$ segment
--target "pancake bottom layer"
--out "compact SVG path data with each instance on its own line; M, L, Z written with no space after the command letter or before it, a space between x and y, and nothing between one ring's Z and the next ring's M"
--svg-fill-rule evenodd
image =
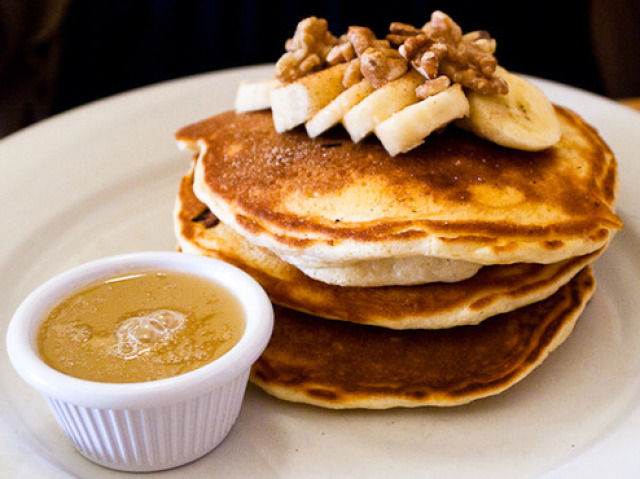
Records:
M277 306L274 333L265 352L252 368L251 381L268 393L281 399L329 408L362 408L379 409L396 407L439 406L453 406L500 393L522 379L543 362L546 357L568 337L595 288L595 282L591 270L587 267L549 298L508 313L489 318L479 325L440 330L422 330L400 331L343 322L329 321Z

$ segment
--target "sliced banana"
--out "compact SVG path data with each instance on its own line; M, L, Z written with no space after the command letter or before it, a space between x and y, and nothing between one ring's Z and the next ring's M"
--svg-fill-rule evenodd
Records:
M306 122L341 93L345 90L342 80L349 63L342 63L305 76L283 86L273 89L270 94L270 100L275 129L279 133L289 130Z
M313 139L328 130L342 121L345 114L358 103L368 96L374 91L374 87L365 79L347 89L314 115L305 125L308 135Z
M392 156L406 152L422 144L427 136L435 130L444 126L456 119L469 115L469 103L460 85L455 84L443 91L404 108L376 126L375 133L387 151Z
M405 107L419 100L414 90L417 86L424 82L424 77L416 71L411 71L403 76L380 87L348 111L343 118L343 123L353 142L358 142L372 132L377 125Z
M236 95L235 104L235 110L238 112L243 112L267 109L271 108L270 95L271 91L281 84L276 78L266 78L254 82L244 81L240 82Z
M554 108L552 104L541 90L523 77L509 72L503 68L499 68L496 73L507 81L509 92L505 95L487 95L474 92L468 93L470 108L469 116L459 124L463 127L471 131L477 135L500 145L511 148L529 151L538 151L549 147L558 142L561 136L560 125Z

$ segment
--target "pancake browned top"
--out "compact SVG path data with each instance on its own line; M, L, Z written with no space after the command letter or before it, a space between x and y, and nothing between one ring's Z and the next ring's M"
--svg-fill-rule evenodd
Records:
M177 139L202 151L196 171L196 192L219 218L259 245L264 245L295 265L297 261L321 266L371 258L427 254L488 264L518 262L552 262L593 251L605 245L622 222L612 211L616 192L616 164L612 153L593 128L569 110L557 108L564 137L557 145L542 152L526 152L500 147L453 127L431 137L423 146L391 158L377 141L351 142L340 127L316 139L310 139L302 128L281 135L275 132L270 112L242 113L227 112L179 130Z
M547 355L567 338L594 289L594 280L589 267L548 299L503 315L493 317L476 326L468 326L444 330L402 331L323 320L277 306L273 336L265 352L252 368L251 380L271 394L282 399L333 408L368 408L409 407L427 405L452 406L499 393L521 380L543 361Z
M182 250L188 253L212 256L235 265L251 275L262 285L274 303L325 318L334 319L398 329L419 328L444 328L478 323L491 316L513 310L548 297L599 256L600 251L551 264L522 263L484 267L474 276L463 281L450 283L440 282L411 286L367 287L343 287L324 283L310 278L266 249L254 246L233 230L219 221L193 193L193 177L190 171L181 181L174 214L176 236Z

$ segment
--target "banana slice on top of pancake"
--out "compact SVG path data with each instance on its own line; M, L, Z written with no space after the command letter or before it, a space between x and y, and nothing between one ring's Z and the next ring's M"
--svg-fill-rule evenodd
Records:
M459 125L479 136L500 145L511 148L528 151L537 151L545 149L555 144L559 141L561 134L560 124L553 105L543 92L536 86L521 76L509 72L503 68L499 67L495 73L507 82L509 89L508 94L483 94L472 91L467 92L470 107L468 117L461 121Z
M238 87L235 102L235 110L238 112L244 112L262 110L271 108L271 101L270 97L271 91L281 85L280 81L275 76L254 81L241 81Z
M454 120L466 116L469 112L469 103L460 85L456 83L445 90L409 106L398 112L375 127L374 132L391 156L406 152L422 144L430 134Z
M476 31L463 35L460 27L443 12L436 11L421 29L405 24L393 22L386 39L379 39L367 27L350 27L348 33L339 38L328 32L326 20L310 17L300 22L292 39L286 44L287 52L276 65L275 75L282 83L273 80L240 85L236 101L236 112L271 108L275 130L281 134L304 124L310 137L315 138L341 122L355 144L374 132L391 157L410 151L420 145L433 133L452 123L498 145L525 151L541 151L554 145L560 140L561 130L554 106L542 90L526 79L499 66L494 55L497 43L485 32ZM292 57L302 64L309 63L313 68L286 68ZM375 55L375 61L364 61L366 55Z
M561 136L560 125L553 105L542 90L525 78L499 67L496 73L508 83L508 94L486 94L462 89L457 85L421 101L416 97L385 114L379 112L389 110L392 99L400 98L406 90L400 83L407 82L411 75L398 82L389 84L379 91L375 90L365 81L340 93L339 76L335 70L312 75L301 82L286 88L275 79L245 82L239 87L236 100L236 112L273 108L276 127L281 133L305 122L310 136L316 137L342 121L356 143L373 130L391 156L408 151L423 143L431 133L453 121L458 126L501 146L527 151L540 151L556 144ZM331 81L320 80L331 72ZM270 96L277 89L274 106ZM420 81L414 76L414 87Z
M301 77L296 80L273 89L270 93L270 99L274 125L277 131L281 133L292 129L306 122L345 90L342 80L349 63L342 63Z

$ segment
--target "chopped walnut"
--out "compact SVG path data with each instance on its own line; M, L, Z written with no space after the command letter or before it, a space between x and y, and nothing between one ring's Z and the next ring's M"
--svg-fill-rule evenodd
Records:
M363 77L361 70L360 59L356 58L350 62L350 63L347 67L342 80L343 87L348 88L362 81Z
M368 48L382 48L386 46L389 46L388 43L382 40L378 40L372 30L366 27L356 26L352 26L348 28L347 37L354 49L355 53L359 56L363 54Z
M363 76L371 83L374 88L378 88L389 82L394 80L405 74L408 69L408 63L395 48L392 48L387 40L381 40L377 39L373 31L365 27L350 27L347 34L355 52L358 56L360 61L360 69Z
M391 33L388 34L386 38L392 46L399 47L409 37L419 35L424 33L423 31L409 24L398 22L392 22L389 29Z
M285 84L313 72L339 63L350 62L343 78L343 85L347 88L366 78L374 87L378 88L404 75L411 66L425 77L425 83L416 88L417 97L424 98L443 91L453 83L459 83L465 88L487 94L505 94L509 91L506 82L494 74L498 65L495 55L496 42L486 31L476 31L465 34L457 23L441 11L435 11L428 22L420 29L406 23L392 22L386 39L378 39L370 28L358 26L349 27L348 32L337 39L328 29L327 20L314 17L306 18L299 23L293 37L285 43L286 52L276 63L276 77Z
M345 62L350 62L344 74L342 83L346 89L362 80L363 77L360 71L360 63L353 46L349 40L348 35L344 34L338 39L338 43L331 49L327 56L326 60L329 65L336 65Z
M334 46L338 43L338 39L328 31L328 24L326 20L313 17L309 17L298 23L294 36L286 41L285 45L286 53L280 57L276 64L276 77L281 81L287 83L312 72L324 68L327 64L327 56Z
M390 33L387 37L391 44L399 46L398 51L417 70L427 79L426 86L420 86L417 94L422 97L432 91L438 92L445 82L439 78L444 75L453 83L459 83L466 88L488 94L505 94L509 91L506 82L495 75L497 61L494 55L496 43L487 32L477 31L463 35L460 27L448 16L442 12L434 11L429 22L419 29L407 24L395 22L390 25ZM438 83L434 85L428 85L437 79Z
M356 58L356 53L353 46L349 41L347 34L341 36L336 45L331 49L327 55L326 60L329 65L335 65L344 62L348 62Z
M415 91L417 96L423 99L441 92L447 89L451 84L450 78L445 75L441 75L436 78L426 81L422 84L417 87Z

